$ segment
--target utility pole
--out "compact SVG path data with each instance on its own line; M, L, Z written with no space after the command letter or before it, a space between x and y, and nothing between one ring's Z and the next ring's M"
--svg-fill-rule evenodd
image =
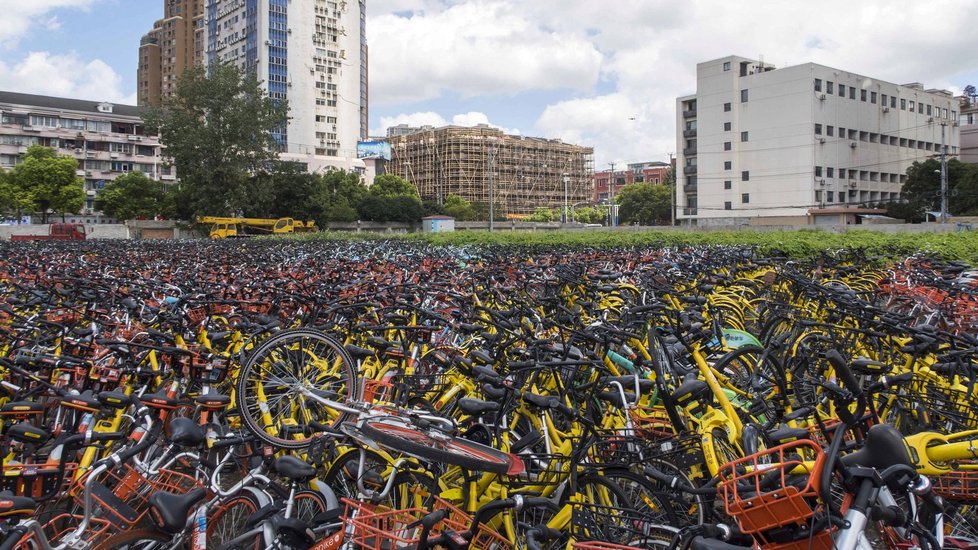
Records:
M669 170L672 175L674 189L671 190L671 195L670 199L671 203L671 226L675 226L676 222L676 194L678 191L678 180L675 167L673 163L674 153L667 153L669 157Z
M610 163L611 171L609 182L609 227L616 227L616 216L614 198L614 186L616 181L615 170L615 162Z
M493 149L490 145L489 154L489 230L491 233L494 229L494 174L493 176L495 162Z
M948 191L947 164L946 160L947 156L947 146L945 142L945 132L947 123L942 121L941 125L942 129L941 146L941 223L947 223L948 211Z
M563 173L564 195L564 199L563 218L562 222L566 224L569 220L568 215L568 190L569 176L567 173Z

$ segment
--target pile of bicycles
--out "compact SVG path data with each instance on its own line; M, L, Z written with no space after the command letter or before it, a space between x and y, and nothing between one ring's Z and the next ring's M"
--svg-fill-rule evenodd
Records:
M803 262L734 247L596 249L493 247L429 247L401 242L254 243L37 243L0 245L0 549L179 548L437 548L460 549L557 548L598 549L693 547L699 550L960 547L978 545L978 416L975 407L978 342L971 320L956 313L975 297L964 266L921 256L890 266L853 252L838 252ZM956 309L929 308L937 295L953 297Z

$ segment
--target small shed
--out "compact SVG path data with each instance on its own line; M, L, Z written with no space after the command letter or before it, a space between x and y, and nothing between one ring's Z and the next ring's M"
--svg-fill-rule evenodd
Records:
M451 232L455 231L455 219L450 216L436 215L436 216L422 217L422 232L430 232L434 233L443 232Z

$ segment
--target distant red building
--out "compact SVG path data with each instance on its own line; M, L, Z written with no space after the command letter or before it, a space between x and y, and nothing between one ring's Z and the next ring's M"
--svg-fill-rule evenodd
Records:
M664 183L671 164L662 162L629 163L624 169L614 169L614 186L613 190L615 195L626 185L633 183ZM594 173L594 203L600 203L610 199L610 185L612 178L611 169Z

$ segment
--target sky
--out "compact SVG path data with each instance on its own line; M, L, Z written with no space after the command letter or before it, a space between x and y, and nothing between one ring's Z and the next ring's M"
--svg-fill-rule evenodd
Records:
M816 2L780 0L367 0L371 135L384 135L391 124L490 124L511 133L557 139L595 148L595 170L607 169L609 163L667 161L675 149L675 97L695 92L695 63L732 55L760 59L779 67L814 62L898 84L914 82L959 93L966 84L978 84L978 0L823 0ZM135 104L138 40L163 13L163 0L0 0L0 90Z

